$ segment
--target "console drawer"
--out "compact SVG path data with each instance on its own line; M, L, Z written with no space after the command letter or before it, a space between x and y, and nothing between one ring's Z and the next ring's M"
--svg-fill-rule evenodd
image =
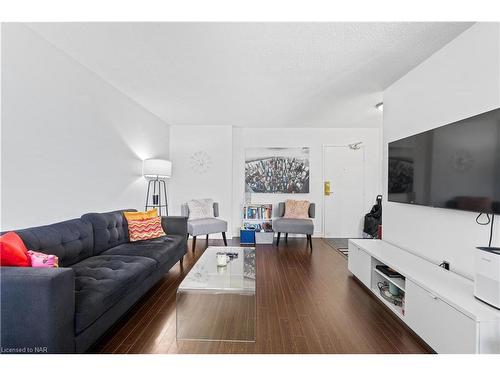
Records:
M438 353L448 353L453 354L472 353L476 353L476 334L477 326L476 321L465 315L425 289L419 286L410 280L407 280L406 285L405 305L406 315L406 323L429 345Z

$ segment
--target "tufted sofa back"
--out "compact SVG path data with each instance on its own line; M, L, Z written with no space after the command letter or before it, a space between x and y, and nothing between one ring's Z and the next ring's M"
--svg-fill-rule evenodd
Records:
M15 231L21 238L29 250L38 251L43 253L56 255L59 259L59 266L64 267L70 266L92 255L93 247L93 232L91 224L80 219L73 219L49 225L29 228Z
M91 224L93 228L94 244L93 255L97 255L110 248L129 242L128 224L123 214L123 211L137 211L133 209L129 209L125 210L122 210L104 213L89 213L82 216L81 219Z

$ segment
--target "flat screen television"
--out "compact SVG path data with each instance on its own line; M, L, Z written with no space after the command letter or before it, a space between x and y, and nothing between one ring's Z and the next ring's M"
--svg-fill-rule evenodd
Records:
M500 108L389 143L388 166L388 201L395 202L488 213L500 214Z

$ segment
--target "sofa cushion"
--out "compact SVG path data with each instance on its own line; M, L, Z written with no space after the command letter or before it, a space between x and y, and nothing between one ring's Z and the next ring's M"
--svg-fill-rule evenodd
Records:
M104 213L90 213L82 216L82 220L87 221L93 225L94 243L93 255L97 255L110 248L120 245L120 244L129 242L128 224L124 216L123 211L137 211L132 209L126 209L128 210L123 210Z
M312 235L314 232L314 225L312 219L295 219L281 218L277 218L273 220L273 230L276 232L290 233L299 234L308 234Z
M75 276L75 330L77 334L84 330L121 299L132 289L139 286L142 281L152 273L157 263L153 260L145 257L124 256L118 255L100 255L88 258L72 266Z
M35 251L53 255L58 257L60 267L66 267L85 259L92 255L93 241L93 233L91 224L80 219L75 219L39 227L34 227L15 231L22 239L28 249Z
M184 248L180 244L186 240L185 236L179 235L169 235L149 240L148 240L122 244L106 251L101 255L116 255L139 256L147 257L156 261L158 266L159 266L175 258L178 259L179 257L175 249Z

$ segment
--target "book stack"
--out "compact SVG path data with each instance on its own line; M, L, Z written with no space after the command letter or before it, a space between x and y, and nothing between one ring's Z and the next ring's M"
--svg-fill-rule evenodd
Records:
M248 219L255 220L259 219L266 220L270 220L272 217L272 205L270 204L266 204L264 205L248 205L244 207L243 215L244 219Z

